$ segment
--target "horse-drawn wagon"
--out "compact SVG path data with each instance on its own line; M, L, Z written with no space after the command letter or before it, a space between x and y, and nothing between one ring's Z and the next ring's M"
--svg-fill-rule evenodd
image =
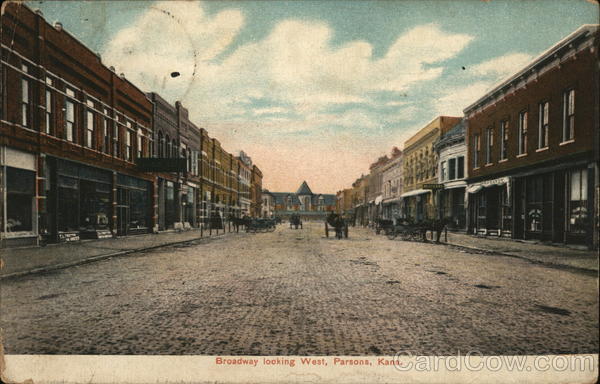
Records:
M346 220L341 216L332 212L330 215L328 215L325 221L325 233L326 237L329 237L330 226L335 232L335 237L338 239L344 238L348 238L348 224Z
M302 221L300 215L296 214L292 214L290 217L290 229L298 229L298 228L302 229Z

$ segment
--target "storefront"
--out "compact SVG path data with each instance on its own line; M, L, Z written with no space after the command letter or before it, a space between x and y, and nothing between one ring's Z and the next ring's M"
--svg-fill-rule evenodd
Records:
M458 230L466 230L465 192L466 190L466 183L462 180L461 182L444 184L444 189L439 191L438 192L440 217L448 219L450 221L448 225L449 229Z
M421 189L417 189L405 193L401 195L404 207L403 218L412 219L418 222L425 220L434 218L435 207L431 190Z
M38 223L36 199L36 159L35 155L5 147L0 147L0 187L1 192L0 197L0 219L1 243L2 247L9 246L36 245L38 240Z
M511 188L511 180L510 176L482 181L477 183L469 184L466 190L469 215L469 233L484 235L511 237L512 231L512 211Z
M183 185L182 190L182 222L184 223L184 227L197 227L196 218L196 194L197 188L193 186L189 185Z
M389 220L401 217L402 214L401 209L401 198L397 197L392 199L384 200L382 203L383 218Z
M116 205L117 211L116 228L117 234L121 236L134 234L147 233L151 230L152 226L151 213L152 215L151 204L152 183L148 181L141 179L121 174L118 174L116 179L117 197Z
M64 242L76 241L82 238L105 238L113 235L110 229L112 213L112 172L56 158L46 157L46 189L47 209L46 221L43 226L49 240Z
M593 211L593 200L588 197L593 196L593 174L586 165L565 169L558 169L554 171L535 174L515 178L515 215L516 219L515 228L515 238L528 239L534 239L559 243L576 244L588 244L592 236L592 215L588 214Z

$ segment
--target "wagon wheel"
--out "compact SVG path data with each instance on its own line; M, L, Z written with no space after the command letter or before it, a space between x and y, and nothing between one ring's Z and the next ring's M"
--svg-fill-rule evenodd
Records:
M387 238L391 240L392 240L396 238L398 233L397 232L395 229L389 229L386 234Z
M348 224L345 224L344 229L344 237L347 238L348 238Z
M329 229L326 221L325 224L325 234L328 239L329 236Z

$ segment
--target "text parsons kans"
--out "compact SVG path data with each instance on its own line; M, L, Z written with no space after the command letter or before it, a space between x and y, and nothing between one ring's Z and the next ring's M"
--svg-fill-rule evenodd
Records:
M266 366L271 366L280 365L292 367L296 366L297 359L294 358L270 357L255 358L215 357L215 364L220 365L243 365L255 367L260 363ZM336 366L357 366L359 365L372 366L373 362L368 359L346 358L335 357L333 358L311 358L308 357L299 359L301 365L327 366L331 363ZM391 359L378 358L376 365L381 366L397 365L399 363Z

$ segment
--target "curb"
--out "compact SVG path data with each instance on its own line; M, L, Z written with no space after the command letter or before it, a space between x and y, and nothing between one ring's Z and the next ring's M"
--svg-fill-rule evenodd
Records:
M599 271L595 269L580 267L564 264L554 263L528 258L523 256L506 253L498 251L489 250L470 246L461 245L454 243L443 243L443 244L457 248L467 249L479 252L490 255L498 255L507 257L511 257L527 261L533 264L542 265L548 267L559 269L596 276L598 275Z
M155 245L147 247L138 248L129 250L119 251L107 254L99 255L85 258L71 262L38 267L28 270L15 272L4 275L0 275L0 281L15 278L57 270L64 269L74 266L81 265L94 262L113 257L123 256L155 249L178 244L181 244L204 239L209 240L224 237L226 233L221 234L208 237L200 237Z

